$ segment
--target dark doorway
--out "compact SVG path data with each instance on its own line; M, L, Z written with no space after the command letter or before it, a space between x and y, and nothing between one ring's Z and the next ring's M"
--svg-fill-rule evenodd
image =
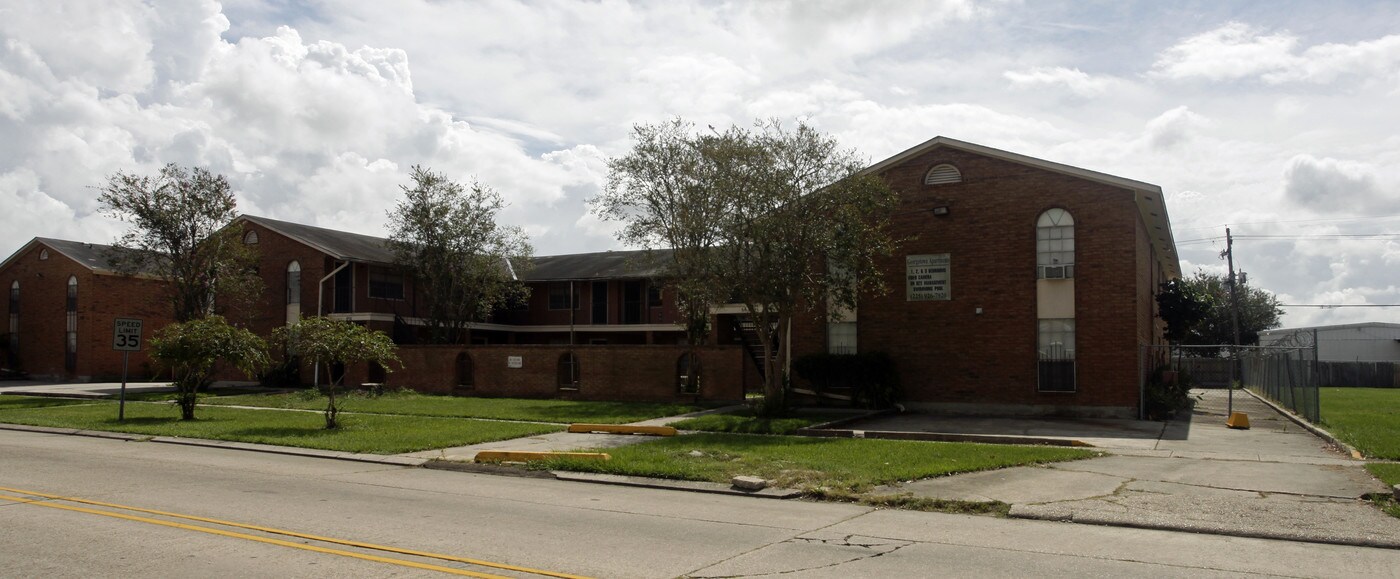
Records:
M643 322L643 297L642 282L638 281L630 281L624 282L623 289L623 308L622 312L623 316L622 323L627 324L639 324Z
M608 282L592 282L591 311L591 323L595 325L604 325L608 323Z
M336 272L334 279L333 307L332 311L336 313L348 313L353 311L353 275L352 271L354 267L353 264L345 267Z

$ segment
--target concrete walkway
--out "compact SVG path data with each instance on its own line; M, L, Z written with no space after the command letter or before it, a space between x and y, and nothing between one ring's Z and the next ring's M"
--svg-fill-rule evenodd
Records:
M1249 413L1252 429L1237 430L1226 428L1226 390L1195 391L1202 398L1190 415L1165 423L1137 421L1093 421L1077 427L1072 422L1032 421L1019 431L1041 436L1072 436L1110 452L1112 456L1037 467L1022 467L930 479L879 489L883 493L906 493L921 497L979 501L997 500L1011 504L1011 517L1016 517L1293 540L1400 548L1400 520L1384 514L1361 496L1390 490L1364 470L1364 462L1349 457L1248 394L1236 391L1234 410ZM950 427L947 420L929 417L922 426L927 431ZM889 418L893 428L912 429L913 416ZM859 426L870 431L883 426L879 418ZM981 420L978 429L993 431L997 422ZM1149 438L1154 423L1160 434Z
M652 436L584 433L554 432L535 436L442 449L406 453L398 456L413 458L446 460L464 462L471 462L478 451L487 450L541 451L564 452L600 448L613 448L653 440ZM659 426L702 415L731 411L741 407L732 406L705 410L676 416L665 417L630 423L639 426Z

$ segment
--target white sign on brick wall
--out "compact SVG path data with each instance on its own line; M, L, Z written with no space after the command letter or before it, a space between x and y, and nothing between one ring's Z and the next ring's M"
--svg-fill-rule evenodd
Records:
M507 364L508 368L523 368L523 356L508 356L507 360Z
M906 277L907 301L930 301L951 300L950 274L951 264L950 254L943 254L912 255L906 256Z

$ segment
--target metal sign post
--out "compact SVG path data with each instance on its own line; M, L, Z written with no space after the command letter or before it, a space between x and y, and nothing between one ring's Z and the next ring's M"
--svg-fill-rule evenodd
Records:
M141 335L143 322L139 319L119 318L114 320L113 349L123 352L123 367L122 380L119 398L119 421L124 421L125 392L127 388L129 356L130 352L141 350L142 339Z

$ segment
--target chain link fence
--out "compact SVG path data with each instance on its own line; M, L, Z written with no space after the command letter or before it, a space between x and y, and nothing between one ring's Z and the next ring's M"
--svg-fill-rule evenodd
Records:
M1144 406L1141 414L1147 415L1146 402L1152 395L1152 389L1172 385L1184 385L1191 388L1229 388L1233 385L1247 389L1288 409L1314 423L1320 420L1319 395L1319 369L1314 331L1293 334L1283 341L1267 347L1218 345L1204 346L1143 346L1140 385Z

